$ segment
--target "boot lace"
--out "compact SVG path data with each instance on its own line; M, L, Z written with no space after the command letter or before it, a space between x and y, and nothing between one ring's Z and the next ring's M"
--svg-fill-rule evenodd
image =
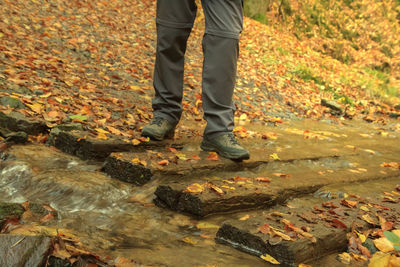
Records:
M161 125L164 120L163 118L159 117L155 117L150 123L150 125L154 125L161 126Z
M229 133L228 136L229 140L231 143L231 144L235 145L239 145L239 144L235 137L233 133Z

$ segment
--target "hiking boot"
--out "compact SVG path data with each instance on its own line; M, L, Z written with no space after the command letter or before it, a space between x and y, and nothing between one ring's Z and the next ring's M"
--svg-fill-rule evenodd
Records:
M216 152L223 157L233 160L238 161L249 159L250 157L249 151L239 145L232 132L227 134L223 134L211 139L204 137L201 145L201 149L205 151Z
M159 141L163 140L167 138L171 139L173 138L176 125L171 123L167 120L163 118L159 117L155 117L151 122L144 127L143 127L141 135L147 137L151 138L150 139Z

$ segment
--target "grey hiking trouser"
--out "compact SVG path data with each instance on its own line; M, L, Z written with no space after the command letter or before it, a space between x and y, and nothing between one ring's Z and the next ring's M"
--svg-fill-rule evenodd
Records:
M204 56L202 80L202 98L204 117L207 122L204 135L210 137L214 137L222 133L232 132L234 126L233 117L234 107L232 99L236 78L237 61L239 52L239 38L243 25L243 0L202 0L206 28L202 43ZM196 15L197 7L194 0L157 0L157 46L154 79L155 96L153 100L154 115L164 118L173 123L178 123L183 109L181 104L183 91L184 56L186 49L187 40L190 34Z

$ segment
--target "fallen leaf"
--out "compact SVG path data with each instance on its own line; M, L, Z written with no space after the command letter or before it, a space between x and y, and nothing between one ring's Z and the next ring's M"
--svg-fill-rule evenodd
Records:
M140 144L142 142L137 139L134 139L131 141L134 146L135 144L135 146Z
M291 174L279 173L271 173L274 175L278 177L284 178L288 178L291 177Z
M385 252L390 252L394 250L393 243L389 241L386 237L380 237L382 238L374 239L373 241L374 245L381 251L387 253Z
M335 218L336 219L332 219L331 221L331 225L336 228L340 228L347 229L347 226L341 221Z
M258 232L260 232L264 234L269 234L271 229L270 230L270 226L267 224L265 224L258 227Z
M219 159L219 157L217 153L213 152L211 152L207 158L209 160L214 161L218 161Z
M352 259L351 255L348 253L344 252L340 254L337 257L338 260L342 263L348 265L351 263Z
M108 138L106 135L106 134L99 132L98 134L97 132L96 138L98 139L107 140Z
M162 160L156 163L159 165L164 166L169 165L169 161L167 160Z
M266 255L261 255L260 258L270 263L278 265L276 264L280 264L280 262L278 261L270 255L268 254L264 254Z
M361 218L368 223L372 225L377 225L377 222L368 214L364 214Z
M190 244L195 245L199 242L195 240L190 237L186 237L182 239L184 242Z
M388 267L391 255L379 251L377 252L376 252L370 260L368 267Z
M238 219L241 221L245 221L249 219L250 217L247 213L246 215Z
M352 201L344 199L341 201L341 204L350 208L352 208L356 207L356 206L358 202L356 201Z
M195 184L192 184L188 186L187 187L184 191L185 192L187 192L197 194L202 193L204 191L204 187L201 185L197 183L193 183Z
M209 187L219 195L223 195L224 193L224 191L220 188L217 186L213 184L209 184Z
M279 155L278 157L277 153L272 153L271 155L270 153L270 158L274 160L280 160Z
M221 227L219 226L211 223L205 222L200 222L195 226L199 229L218 229Z
M263 182L268 183L272 181L272 179L265 177L256 177L255 180L259 182Z

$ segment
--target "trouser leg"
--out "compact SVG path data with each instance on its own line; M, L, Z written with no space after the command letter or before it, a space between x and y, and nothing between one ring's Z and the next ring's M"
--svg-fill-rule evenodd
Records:
M153 100L153 104L154 116L162 117L168 120L172 123L177 123L181 117L182 109L183 74L184 72L184 57L186 49L187 40L190 34L193 23L196 13L196 6L194 0L157 0L157 45L156 58L153 82L155 91L155 96Z
M239 38L243 23L243 4L242 0L204 0L202 1L206 22L206 32L203 39L203 50L204 54L203 73L202 96L204 113L204 117L207 122L204 135L210 138L223 133L232 132L234 125L234 106L232 100L236 79L237 60L239 53Z

